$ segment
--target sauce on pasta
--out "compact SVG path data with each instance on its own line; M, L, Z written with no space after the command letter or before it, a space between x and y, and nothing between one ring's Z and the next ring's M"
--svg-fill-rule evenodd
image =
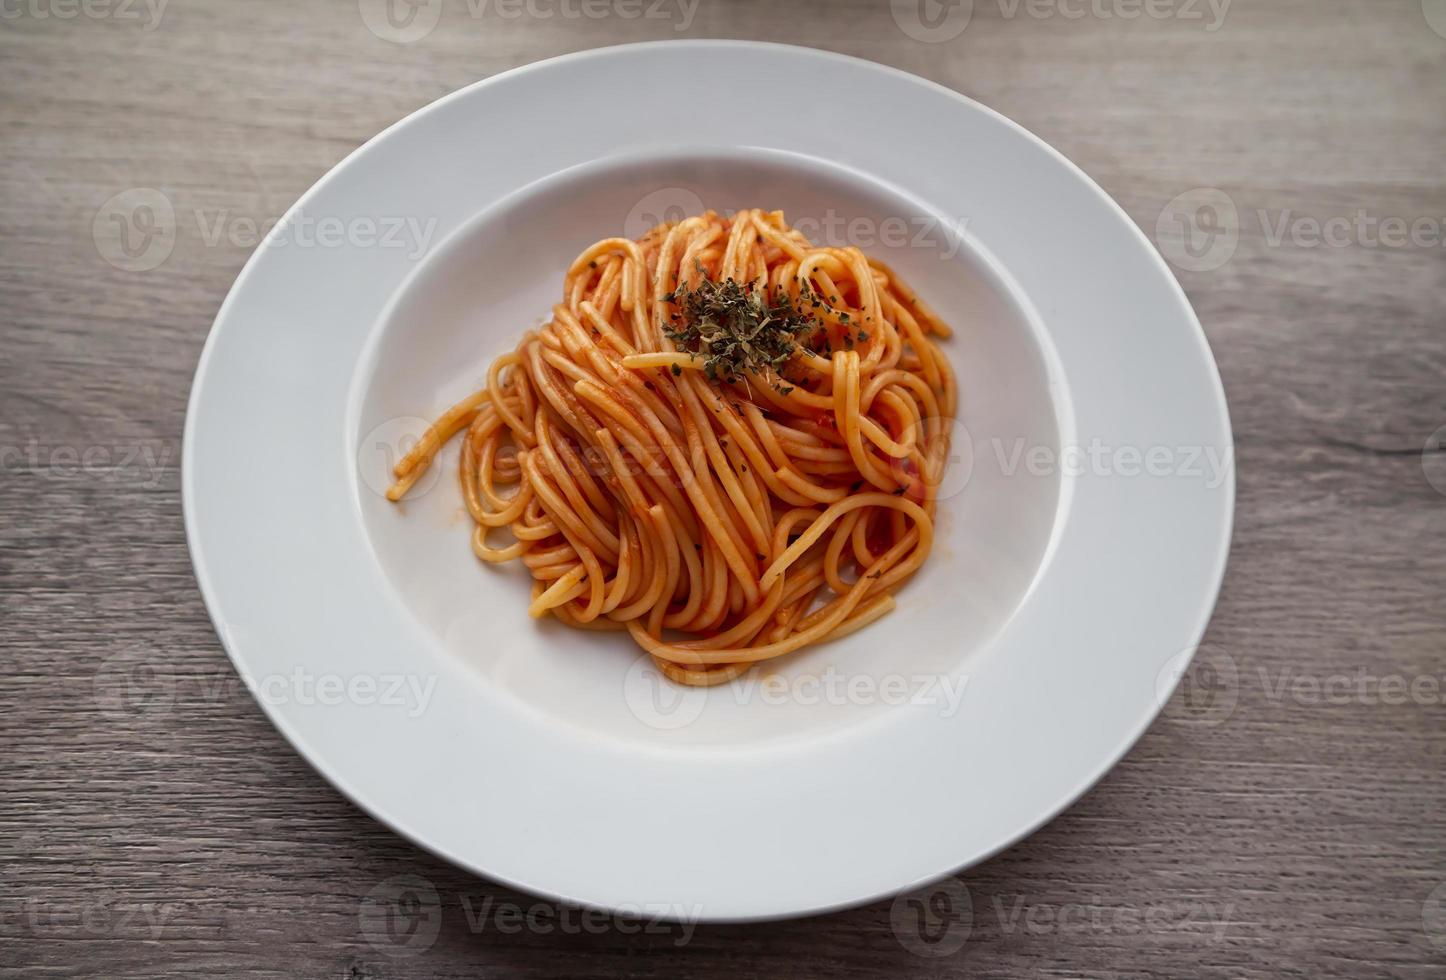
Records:
M549 322L492 363L485 386L446 410L397 465L388 498L400 501L447 442L461 432L461 491L475 525L471 548L486 563L521 561L533 579L530 613L583 629L626 631L676 683L710 686L736 678L753 664L856 631L894 609L893 593L925 563L933 542L937 492L944 472L957 394L951 367L936 342L951 331L889 267L854 248L816 247L775 212L748 209L726 218L711 212L654 228L638 239L607 238L587 248L570 266Z

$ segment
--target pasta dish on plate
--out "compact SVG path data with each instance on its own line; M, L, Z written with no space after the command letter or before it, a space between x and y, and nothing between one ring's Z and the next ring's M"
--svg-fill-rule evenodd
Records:
M400 501L447 442L460 433L460 491L473 521L472 550L485 563L522 562L533 579L529 613L581 629L627 631L671 680L692 686L726 683L756 663L857 631L894 609L894 592L926 562L933 544L937 494L945 469L957 396L953 372L938 343L950 329L888 266L853 247L816 247L778 212L753 209L726 216L712 212L657 226L636 240L609 237L586 248L568 268L550 320L492 363L483 386L444 412L396 466L388 499Z

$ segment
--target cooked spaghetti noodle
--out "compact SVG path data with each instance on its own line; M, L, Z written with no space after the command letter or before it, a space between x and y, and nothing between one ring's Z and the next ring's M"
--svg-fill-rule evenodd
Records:
M471 547L483 562L522 561L533 577L531 612L582 629L627 630L673 681L701 686L727 682L757 662L851 633L894 609L893 592L925 563L933 543L936 499L946 462L957 393L952 369L933 339L951 331L889 267L854 248L815 247L777 212L747 210L728 218L712 212L654 228L639 239L608 238L588 247L571 265L550 321L492 363L485 386L446 410L396 466L389 499L400 501L448 440L461 432L461 492L475 525ZM512 540L493 542L504 527Z

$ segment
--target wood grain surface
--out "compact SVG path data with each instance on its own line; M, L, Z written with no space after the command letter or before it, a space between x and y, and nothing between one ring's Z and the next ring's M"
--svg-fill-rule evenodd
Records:
M502 977L521 976L1446 977L1446 560L1446 276L1446 6L1436 0L980 0L948 7L879 1L642 3L534 0L509 6L445 0L434 30L409 45L376 36L360 3L0 0L0 972L13 976ZM187 395L206 331L250 249L246 224L274 218L349 151L398 118L471 81L545 57L624 41L695 36L782 40L870 58L948 85L1016 119L1078 163L1172 256L1217 355L1237 436L1238 512L1230 568L1197 670L1138 746L1088 795L1040 832L937 891L958 913L925 936L910 904L887 902L813 919L721 928L585 917L455 870L384 829L335 792L288 747L234 676L200 602L184 539L177 463ZM174 249L157 268L130 272L106 249L107 201L134 188L157 188L177 209ZM1181 215L1228 217L1236 214L1199 255L1169 239ZM422 923L377 920L378 902L411 887Z

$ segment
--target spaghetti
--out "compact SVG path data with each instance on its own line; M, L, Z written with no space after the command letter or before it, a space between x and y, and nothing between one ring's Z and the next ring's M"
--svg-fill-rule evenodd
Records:
M471 548L485 562L522 561L534 578L529 612L584 629L627 630L674 682L705 686L730 681L755 663L856 631L894 609L892 593L928 559L956 398L955 376L934 339L951 331L889 267L854 248L815 247L777 212L746 210L727 218L711 212L654 228L638 239L608 238L589 247L571 264L551 320L492 363L485 386L446 410L396 466L388 499L401 500L449 439L461 432L461 490L475 525ZM509 529L511 541L493 543L493 532Z

